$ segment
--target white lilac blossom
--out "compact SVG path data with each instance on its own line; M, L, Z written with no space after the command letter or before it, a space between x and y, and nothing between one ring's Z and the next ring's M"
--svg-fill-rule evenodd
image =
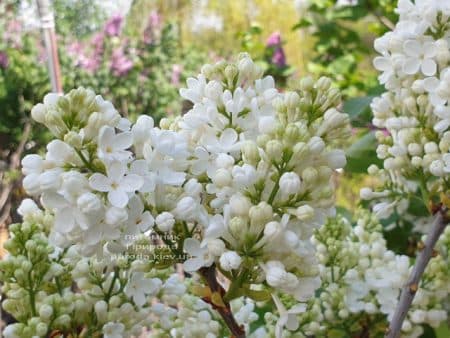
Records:
M441 194L448 194L449 189L450 127L449 85L450 57L449 39L450 35L449 22L450 8L446 2L435 0L415 1L403 0L398 3L399 20L393 29L375 41L375 49L380 55L374 59L374 65L380 72L379 81L386 86L386 92L374 99L371 106L374 114L373 124L380 129L376 134L378 142L377 155L383 162L385 168L379 169L373 166L370 170L381 177L382 186L373 193L365 189L361 197L375 202L374 210L381 218L387 218L396 212L401 214L407 209L409 196L417 194L419 199L424 199L424 205L439 203Z
M297 90L279 93L271 76L263 77L263 71L245 53L235 62L221 61L214 65L205 65L199 77L187 79L187 87L180 90L181 97L194 103L192 109L182 116L162 120L158 128L150 117L140 117L134 125L120 116L111 104L89 90L79 88L61 96L50 94L32 110L33 119L46 126L55 137L44 155L30 154L23 159L24 187L29 194L41 200L43 211L27 202L21 209L26 214L41 214L48 218L45 236L50 246L72 254L64 269L75 281L79 290L81 318L107 337L136 335L143 327L150 327L156 316L162 329L177 332L193 332L192 337L210 337L227 335L214 319L221 315L234 335L241 335L255 318L251 304L237 311L235 320L230 310L233 303L244 297L267 302L274 296L289 295L301 303L309 300L320 285L319 268L311 238L315 230L334 214L334 197L333 172L345 165L345 157L341 147L350 134L349 117L337 110L341 96L327 78L301 80ZM167 310L177 302L181 287L165 284L163 271L171 270L179 262L187 272L203 278L195 281L194 289L203 290L200 295L208 309L194 312ZM184 320L182 331L178 331L172 322L176 316ZM175 295L163 295L165 288L175 291ZM48 308L43 308L43 317L52 316ZM282 313L296 313L300 306ZM95 313L94 318L86 319L87 313ZM154 301L159 295L165 303ZM70 331L65 321L62 329Z
M322 284L317 296L304 303L298 303L291 297L273 297L278 311L278 316L268 312L265 316L267 322L266 329L278 337L321 336L334 332L344 337L361 336L365 331L375 336L384 335L390 318L394 311L400 294L400 290L406 281L413 262L409 257L397 254L387 249L381 226L375 216L366 211L361 211L356 214L357 220L353 226L349 221L341 217L331 219L321 228L315 232L314 243L317 249ZM426 270L412 307L402 328L402 337L418 337L422 335L424 323L437 328L447 317L445 303L450 291L448 284L450 276L448 268L448 257L450 229L447 228L437 246L437 255L431 261Z

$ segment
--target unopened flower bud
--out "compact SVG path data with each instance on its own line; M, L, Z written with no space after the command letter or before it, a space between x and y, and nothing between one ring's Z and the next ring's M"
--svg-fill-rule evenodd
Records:
M298 207L296 211L296 215L299 220L304 221L311 219L314 215L314 210L311 206L307 205L303 205L303 206Z
M222 254L219 261L221 266L225 271L229 271L233 270L238 269L242 262L242 258L234 251L227 251Z

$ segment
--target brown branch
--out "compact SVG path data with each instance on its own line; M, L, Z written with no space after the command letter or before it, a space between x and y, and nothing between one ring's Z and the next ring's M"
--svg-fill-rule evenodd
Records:
M11 182L2 187L2 191L0 195L0 212L1 210L0 219L0 227L6 224L11 208L10 197L11 199L11 194L18 180L15 180ZM20 166L20 161L23 153L25 149L25 146L31 132L31 124L28 120L25 124L22 136L20 141L15 151L10 157L8 170L12 171L17 170Z
M419 287L419 283L422 275L434 252L434 247L441 234L442 234L449 221L446 215L447 210L445 207L441 207L437 212L424 246L418 255L415 264L408 280L402 289L400 298L388 329L385 336L387 338L396 338L399 336L403 322L411 305L415 295Z
M217 304L213 299L207 298L203 298L203 300L210 304L221 316L225 323L232 333L232 337L237 338L245 338L245 332L242 326L238 325L231 311L230 304L223 299L225 292L224 288L218 283L216 273L216 269L214 264L209 267L200 268L199 272L202 276L209 287L211 291L211 294L216 294L220 295L220 302L223 304Z

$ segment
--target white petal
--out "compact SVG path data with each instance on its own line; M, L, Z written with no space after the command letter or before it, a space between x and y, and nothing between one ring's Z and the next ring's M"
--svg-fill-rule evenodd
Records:
M382 71L386 71L391 69L392 68L390 60L386 57L382 57L378 56L380 57L375 57L374 61L373 59L373 64L376 69Z
M107 169L108 177L112 178L113 180L117 180L121 179L124 175L126 171L126 165L118 161L113 161Z
M137 225L139 225L141 231L146 231L154 225L154 219L150 212L148 211L147 211L143 213L141 217L141 222Z
M428 41L430 42L425 42L423 46L424 54L425 58L432 58L436 56L437 52L437 48L435 43Z
M228 128L225 130L224 130L220 137L220 139L219 141L221 145L225 147L229 147L234 144L237 140L238 136L236 131L234 129Z
M65 208L58 211L55 216L55 228L58 232L63 233L67 233L71 231L74 228L75 222L71 208Z
M434 130L439 133L442 133L447 130L450 125L450 119L446 119L442 120L434 125Z
M422 54L422 46L418 41L414 40L408 40L404 42L403 47L404 50L407 55L411 57L417 57Z
M113 142L113 141L115 134L114 129L108 126L105 126L101 128L99 134L99 139L98 141L101 146L110 146Z
M89 178L89 184L91 188L96 190L99 191L106 192L110 190L111 188L111 180L103 174L95 173Z
M437 88L439 86L440 82L436 77L429 77L423 80L424 89L429 92L434 92Z
M120 181L120 187L124 190L128 192L132 192L138 190L144 183L144 181L142 177L134 174L130 174L126 176Z
M132 136L131 132L124 132L116 135L114 139L114 148L117 149L121 149L121 150L129 148L132 144L133 139Z
M163 172L160 172L160 177L163 181L166 184L171 185L178 186L183 184L185 180L186 174L182 172L177 172L169 170L167 170Z
M67 206L68 206L68 202L59 194L52 192L46 192L42 194L41 201L42 205L46 208L51 209L61 209Z
M403 72L409 75L412 75L417 73L420 68L420 60L416 58L409 58L404 61L403 68Z
M299 326L299 321L296 314L290 314L289 312L288 317L288 318L286 322L286 327L287 329L292 331L296 330Z
M205 250L200 247L200 242L196 239L192 238L188 238L184 240L183 248L185 252L193 256L199 256L203 254L204 251Z
M137 160L133 162L130 167L130 172L136 174L143 175L147 173L148 171L148 164L146 160Z
M437 67L436 62L432 59L426 59L422 61L421 68L422 72L427 76L432 76L436 73Z
M204 263L203 259L197 257L186 260L183 264L184 270L187 272L194 272L196 271L204 265Z
M121 208L125 207L128 202L128 196L126 192L120 189L116 189L108 192L108 199L112 205Z

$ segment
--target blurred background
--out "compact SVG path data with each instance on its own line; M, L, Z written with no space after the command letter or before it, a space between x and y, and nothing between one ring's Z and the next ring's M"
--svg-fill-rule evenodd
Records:
M355 136L348 153L349 163L339 183L343 186L338 196L342 213L355 205L360 185L364 184L367 164L376 162L374 137L371 132L369 104L372 97L381 91L371 61L374 55L373 40L391 28L396 19L394 0L159 0L52 0L50 9L55 17L55 41L60 71L62 91L66 92L77 86L91 87L94 91L113 103L120 112L132 119L141 114L151 115L157 120L166 115L180 114L185 108L178 95L178 90L189 76L196 75L203 64L233 57L240 52L248 52L264 69L266 74L274 76L281 90L288 86L295 88L296 80L302 76L331 76L336 86L341 88L344 101L342 109L350 114L355 128ZM28 152L40 153L45 146L48 135L30 120L30 111L33 105L41 101L46 93L52 90L48 66L49 54L45 47L42 22L36 0L0 0L0 244L7 235L8 224L18 221L15 209L24 195L21 186L20 159Z

